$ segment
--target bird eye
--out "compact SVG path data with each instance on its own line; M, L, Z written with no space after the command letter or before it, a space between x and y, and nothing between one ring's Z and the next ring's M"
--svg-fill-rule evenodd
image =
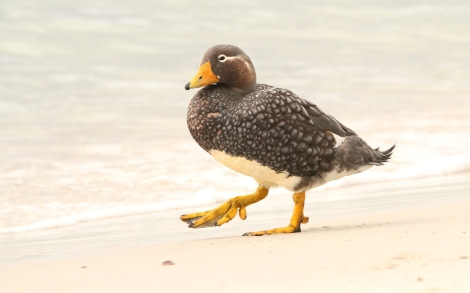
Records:
M226 56L222 54L218 56L218 60L221 62L224 62L226 60Z

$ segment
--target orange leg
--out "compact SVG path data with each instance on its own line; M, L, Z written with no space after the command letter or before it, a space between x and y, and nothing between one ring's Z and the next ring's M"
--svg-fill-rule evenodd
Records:
M240 217L242 220L246 219L246 207L263 199L267 196L269 189L259 186L255 192L248 195L238 196L230 199L215 209L203 212L182 215L180 219L188 223L190 228L200 228L205 227L220 226L232 220L238 212Z
M293 199L295 204L293 214L291 218L290 222L288 226L267 230L255 232L249 232L244 234L244 236L259 236L272 234L300 232L301 230L300 225L308 222L308 217L305 217L303 213L305 200L305 191L293 194Z

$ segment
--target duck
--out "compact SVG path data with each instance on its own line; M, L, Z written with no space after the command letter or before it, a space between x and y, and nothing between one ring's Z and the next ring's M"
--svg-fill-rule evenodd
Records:
M283 187L292 193L294 208L289 224L284 227L245 233L244 236L257 236L273 234L301 232L301 224L306 224L309 219L304 213L306 192L311 189L340 178L365 171L373 166L379 166L390 160L395 144L383 152L378 148L372 148L352 130L330 115L322 111L317 105L300 97L290 90L264 84L258 84L254 66L248 55L238 47L233 45L221 44L209 48L204 54L197 73L185 86L186 90L200 88L190 101L187 114L187 124L190 134L200 147L215 159L229 168L254 179L258 186L253 193L233 197L211 210L181 215L180 219L188 224L189 228L199 228L220 226L229 222L238 214L242 220L247 218L246 207L266 198L270 189L276 187Z

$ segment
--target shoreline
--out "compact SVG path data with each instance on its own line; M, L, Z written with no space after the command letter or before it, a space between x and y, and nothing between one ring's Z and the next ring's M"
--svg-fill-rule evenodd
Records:
M215 203L206 207L178 209L155 213L150 213L91 221L65 227L21 233L7 234L0 235L0 266L11 263L71 257L78 255L103 252L112 249L189 241L214 238L239 236L246 232L266 229L285 225L290 217L293 205L289 194L282 190L278 189L265 200L248 208L248 217L244 222L237 217L233 221L221 227L202 229L189 229L179 218L179 214L212 208L221 203ZM305 212L310 218L310 223L301 226L304 231L318 227L321 222L377 212L383 213L404 209L423 208L434 205L464 201L469 198L470 183L466 180L470 173L453 174L454 175L397 181L389 181L378 184L366 184L311 190L307 196ZM340 200L330 200L330 198L340 198Z
M187 292L188 288L193 292L229 292L269 290L273 292L297 291L302 292L400 292L465 292L470 289L470 280L466 277L470 269L470 212L470 200L462 200L451 203L431 205L425 207L405 208L382 212L373 212L319 220L301 233L255 237L220 237L164 243L124 248L114 248L95 253L6 264L0 266L0 292ZM172 265L163 265L166 260Z

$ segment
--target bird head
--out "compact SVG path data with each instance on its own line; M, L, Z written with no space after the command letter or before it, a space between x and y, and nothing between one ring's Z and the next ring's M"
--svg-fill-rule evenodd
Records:
M256 75L254 67L249 57L238 47L231 45L217 45L208 49L203 58L197 74L185 85L185 90L216 84L224 85L232 89L244 91L254 89L256 85Z

